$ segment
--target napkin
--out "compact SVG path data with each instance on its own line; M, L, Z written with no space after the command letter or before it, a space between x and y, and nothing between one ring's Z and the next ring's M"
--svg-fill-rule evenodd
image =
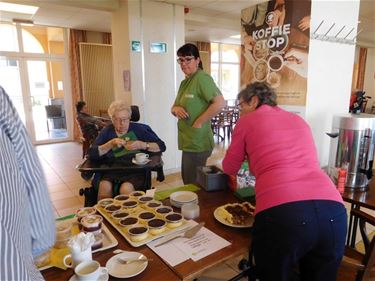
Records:
M95 243L95 239L94 234L90 232L88 233L80 232L79 234L72 237L68 242L68 249L69 247L71 254L81 252L86 250L90 247Z
M189 184L187 185L182 186L175 188L166 190L155 192L155 194L154 199L160 201L165 199L169 197L173 192L180 191L197 191L201 189L195 185L191 184Z
M138 151L130 151L128 150L124 147L114 147L116 148L112 148L113 153L116 158L121 157L127 154L132 153L136 153L140 151L136 150ZM120 138L125 140L128 141L133 141L137 140L137 137L133 131L131 131L127 133L120 136Z

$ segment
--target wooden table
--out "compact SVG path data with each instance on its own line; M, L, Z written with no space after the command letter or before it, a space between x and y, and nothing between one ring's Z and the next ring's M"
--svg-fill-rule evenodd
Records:
M375 211L375 181L373 178L369 184L369 189L366 191L355 191L346 189L342 195L343 200L351 204L351 209L359 209L362 207L370 209ZM354 248L355 244L356 236L358 221L354 219L350 215L347 239L346 244Z
M153 261L150 261L147 268L140 274L134 277L125 279L130 281L141 280L158 280L162 281L169 280L180 280L180 278L150 249L146 246L142 246L137 248L132 247L125 239L123 236L118 233L116 229L115 230L107 221L105 224L113 235L118 241L118 246L110 249L93 254L93 259L98 261L101 265L101 266L105 266L107 261L114 255L113 250L118 248L123 249L129 251L133 251L140 252L149 258L153 258ZM71 269L63 270L55 267L42 271L42 274L47 281L67 281L75 272ZM109 280L121 280L110 276Z
M106 223L109 229L119 242L118 248L130 251L135 251L143 253L146 256L154 259L149 264L145 271L136 277L128 278L126 280L192 280L198 277L207 269L231 258L247 253L251 242L251 234L249 228L233 228L222 224L214 218L213 213L217 207L227 203L238 202L238 200L230 190L223 191L207 192L202 189L197 192L199 198L200 212L200 217L195 220L199 222L205 222L205 227L232 243L231 245L216 252L196 262L188 260L174 267L170 267L157 255L145 245L140 247L134 248L128 244L124 238L108 223ZM65 271L57 268L52 268L41 272L46 280L67 280L73 275L73 271L69 269ZM113 256L112 249L93 254L94 259L99 261L103 267L106 261ZM110 276L110 280L118 280L118 279ZM165 200L166 206L169 202L169 199Z

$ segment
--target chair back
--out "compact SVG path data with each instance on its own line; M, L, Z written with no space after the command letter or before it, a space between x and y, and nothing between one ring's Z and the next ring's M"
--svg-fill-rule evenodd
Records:
M342 262L342 267L347 267L356 270L356 274L355 281L366 281L375 280L375 236L370 237L366 230L366 226L370 225L375 228L375 217L368 214L360 210L352 209L351 212L351 216L353 216L354 220L358 220L359 227L365 250L364 254L360 252L355 248L347 246L345 250L345 255Z
M46 105L45 108L47 116L47 118L51 118L62 117L62 106L60 105Z

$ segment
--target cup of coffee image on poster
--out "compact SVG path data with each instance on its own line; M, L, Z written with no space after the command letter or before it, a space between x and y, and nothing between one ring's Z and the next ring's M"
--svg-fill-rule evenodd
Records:
M266 82L275 89L277 96L278 104L283 105L288 105L305 106L306 102L308 58L309 47L311 4L310 0L272 0L251 6L241 11L241 63L240 67L241 79L241 88L244 88L247 84L255 82Z

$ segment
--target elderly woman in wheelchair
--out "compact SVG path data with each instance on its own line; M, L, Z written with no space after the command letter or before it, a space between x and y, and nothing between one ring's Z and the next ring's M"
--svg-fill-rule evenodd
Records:
M113 123L102 129L100 133L89 149L88 154L90 159L95 160L113 158L117 156L116 153L123 148L122 153L131 153L136 151L151 152L164 152L166 148L165 144L148 125L132 122L130 120L132 114L131 107L126 103L122 101L115 101L108 107L108 113ZM128 194L133 191L141 188L144 181L143 173L138 173L126 174L119 172L107 172L105 173L96 173L93 182L94 188L98 188L98 200L105 198L112 197L118 194Z

